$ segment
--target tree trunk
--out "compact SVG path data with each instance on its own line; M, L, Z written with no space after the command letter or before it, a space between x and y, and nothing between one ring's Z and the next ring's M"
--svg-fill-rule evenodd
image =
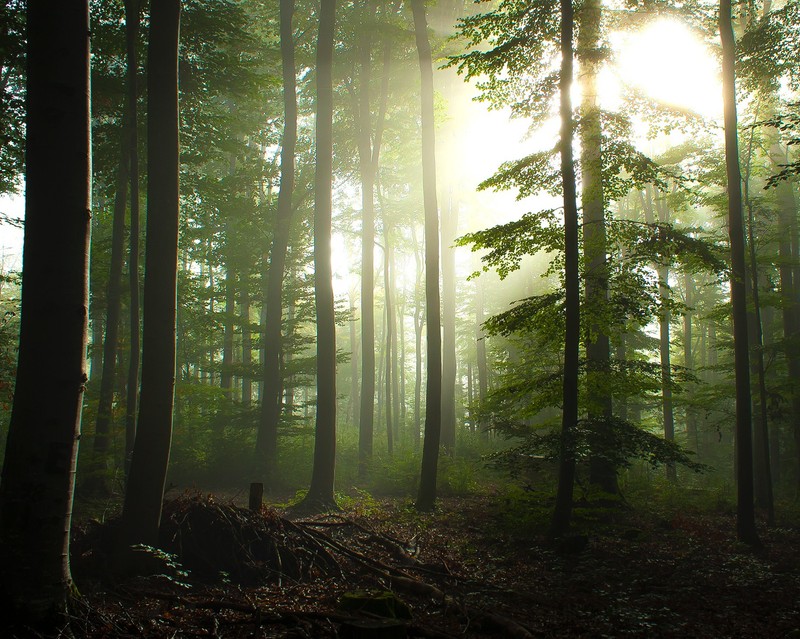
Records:
M314 279L317 325L317 396L314 457L311 484L304 502L309 508L317 510L335 508L334 485L336 437L336 361L334 304L331 258L332 172L333 139L332 134L333 112L333 86L332 77L336 0L321 0L317 49L316 156L314 222Z
M424 312L422 295L423 277L422 257L420 253L415 226L411 227L416 267L415 298L414 323L415 333L415 378L414 401L414 423L413 442L415 450L419 449L421 428L421 400L422 378L422 336L424 321Z
M684 315L684 365L688 373L693 374L695 370L694 361L693 336L693 316L692 307L694 303L694 283L691 273L685 273L685 301L687 309ZM690 397L686 406L685 423L687 438L687 447L697 453L699 452L697 413Z
M580 130L583 222L586 303L591 313L602 313L608 299L607 247L602 177L602 128L597 87L597 78L600 67L600 36L601 2L597 0L586 0L581 7L577 51L581 66L580 81L582 93ZM609 429L612 413L611 394L604 384L610 364L610 341L600 323L594 323L589 329L586 347L588 396L587 401L587 413L592 430L590 448L598 453L590 457L590 481L607 493L614 494L618 492L616 470L603 453L603 448L611 445Z
M485 284L483 279L479 279L476 284L476 361L478 384L478 399L480 404L486 401L488 391L488 368L486 348L486 337L483 331L485 296ZM487 426L484 424L476 424L482 435L488 436Z
M420 484L416 506L419 511L432 511L435 502L438 458L441 433L442 363L441 327L439 281L439 229L436 179L434 101L432 57L428 36L424 0L411 0L411 5L421 78L421 118L423 190L425 221L425 279L427 326L427 370L425 432Z
M250 318L250 293L248 289L249 283L249 279L245 273L241 281L242 290L240 294L240 312L242 335L242 368L243 372L241 401L243 407L250 407L252 400L252 380L250 370L252 359L252 342Z
M128 260L130 331L130 350L128 367L125 427L125 476L127 480L129 473L135 440L139 387L140 341L139 238L140 233L139 194L138 119L138 91L137 87L138 61L137 47L140 19L139 8L139 0L125 0L126 22L127 95L130 117L129 133L130 137L129 148L130 156L129 167L130 189L130 231Z
M147 240L145 272L141 400L136 439L122 514L121 539L124 547L138 543L157 545L163 494L171 444L175 373L177 260L179 205L178 75L177 71L180 7L180 0L153 0L151 4L150 35L148 50L148 209L146 226Z
M737 521L737 536L740 541L753 545L759 544L755 523L754 509L752 440L751 432L752 418L750 391L749 354L745 289L746 270L740 171L739 163L735 77L735 43L731 21L731 0L720 0L719 29L722 46L722 70L726 168L728 199L728 216L731 258L731 271L730 280L733 324L736 401Z
M221 387L228 401L234 399L233 386L234 340L235 304L235 290L236 274L232 262L231 255L232 251L231 224L226 224L225 242L226 246L226 259L224 284L225 296L225 304L223 326L223 347L221 377ZM234 164L235 162L232 158L231 163L230 176L235 172Z
M282 322L283 288L292 214L292 204L295 176L295 157L297 137L297 114L296 75L292 19L294 11L294 0L280 0L280 42L282 61L284 107L284 127L281 150L281 178L278 199L277 214L269 260L267 287L264 298L265 312L263 343L263 375L261 401L261 412L255 448L255 471L268 490L272 490L275 482L274 472L277 462L277 435L281 412L282 380L281 362L282 344Z
M566 316L563 389L558 486L550 533L555 538L562 536L568 529L571 517L575 471L575 431L578 420L578 391L580 331L580 299L578 219L574 165L572 145L573 137L573 122L570 92L573 76L573 9L571 0L561 0L561 47L560 104L561 129L560 140L561 169L564 209L565 239L565 310Z
M393 434L392 385L393 375L392 360L393 338L392 324L393 316L390 253L390 240L387 221L384 219L384 292L385 330L384 371L386 424L387 444L387 452L390 457L393 453L394 442Z
M123 113L123 125L121 131L120 157L113 211L110 269L106 295L106 309L105 338L103 342L103 363L95 430L94 451L106 459L109 448L109 433L111 428L121 309L121 297L126 204L129 178L130 146L130 104L126 100ZM110 489L104 477L101 481L105 493Z
M455 326L456 304L455 251L453 244L456 238L458 223L458 204L454 205L451 194L442 216L441 240L442 262L443 349L442 386L442 440L444 451L450 455L454 455L456 440L455 391L456 379L456 345Z
M359 423L359 411L360 407L359 392L358 364L359 356L356 329L356 322L355 318L356 314L356 291L352 290L349 293L349 303L350 317L349 328L351 355L351 383L350 400L351 424L358 429Z
M15 622L27 637L33 627L47 634L66 621L67 603L74 593L69 564L69 534L82 402L86 380L89 250L91 224L89 114L89 34L88 1L71 0L58 3L29 2L27 7L26 206L23 264L21 326L16 384L0 488L0 591L6 611L2 625L13 633Z

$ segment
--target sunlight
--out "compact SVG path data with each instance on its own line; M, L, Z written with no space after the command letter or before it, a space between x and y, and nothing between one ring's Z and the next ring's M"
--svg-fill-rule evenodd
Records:
M688 109L706 118L718 118L721 113L721 88L719 76L719 64L711 51L693 35L689 28L675 20L663 19L655 22L635 33L616 33L612 38L613 47L618 51L615 72L622 82L642 90L649 96L670 105Z

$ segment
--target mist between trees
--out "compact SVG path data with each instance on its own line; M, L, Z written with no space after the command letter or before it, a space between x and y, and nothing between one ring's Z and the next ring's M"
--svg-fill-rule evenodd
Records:
M21 272L0 270L0 424L5 458L0 495L0 533L12 606L31 614L62 611L72 592L65 549L74 489L78 505L105 500L122 506L121 563L130 544L156 545L165 487L242 492L256 482L273 503L293 500L304 513L329 510L353 490L412 499L419 510L432 511L438 496L496 490L516 484L542 493L551 539L567 535L576 499L619 501L635 490L721 491L737 503L737 538L758 546L757 521L771 522L800 485L800 242L797 201L800 57L799 2L605 2L409 0L314 1L72 0L56 3L10 0L1 8L0 192L11 195L25 182L25 252ZM669 103L652 88L661 78L636 60L671 59L672 51L657 48L676 39L709 63L677 69Z

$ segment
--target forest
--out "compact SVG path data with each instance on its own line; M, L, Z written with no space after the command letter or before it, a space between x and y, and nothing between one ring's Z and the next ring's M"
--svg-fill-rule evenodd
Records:
M0 9L0 629L2 637L261 637L366 639L488 637L799 637L800 612L800 0L5 0Z

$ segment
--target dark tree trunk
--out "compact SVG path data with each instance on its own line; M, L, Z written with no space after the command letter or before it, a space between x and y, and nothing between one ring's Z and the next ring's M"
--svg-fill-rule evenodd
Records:
M277 461L277 434L281 413L282 380L281 363L283 285L290 231L295 173L295 154L297 138L297 110L296 77L292 20L294 11L294 0L280 0L280 23L284 108L284 127L281 152L281 179L278 197L277 216L271 249L265 302L264 341L263 345L264 369L261 398L261 414L255 450L255 472L265 483L268 490L272 490L275 479L274 474Z
M136 438L122 515L121 538L124 547L138 543L157 545L165 480L171 444L175 375L177 259L179 204L178 75L177 69L180 9L180 0L152 0L148 57L148 168L146 239L141 399Z
M416 505L419 511L429 511L433 509L436 497L437 466L441 433L442 359L439 280L439 228L436 183L434 106L432 56L428 37L424 0L411 0L421 79L421 113L423 192L425 219L425 276L427 331L427 367L425 431L420 485Z
M565 241L565 307L566 317L563 391L558 486L550 533L555 538L562 536L568 529L571 517L575 471L575 431L578 419L578 391L580 328L580 300L578 220L574 163L572 146L573 136L573 120L570 93L573 77L573 9L571 0L561 0L561 45L560 104L561 129L560 140L561 171L564 207Z
M582 5L579 16L580 22L577 49L581 65L580 81L582 92L580 136L581 140L581 168L582 184L581 201L583 209L585 280L585 294L587 307L594 313L600 313L607 304L608 292L607 247L602 177L602 128L597 87L601 58L598 54L601 48L600 37L601 4L599 0L587 0ZM618 492L616 470L603 453L603 449L611 445L609 430L612 413L611 393L604 385L610 362L610 341L602 326L596 322L590 326L586 345L588 394L587 411L592 430L590 448L598 453L590 457L590 481L612 495Z
M139 69L139 59L136 49L139 38L139 0L125 0L125 41L127 52L127 65L128 85L127 89L128 111L130 115L129 135L130 167L131 221L128 255L128 281L130 292L130 353L128 364L127 396L125 402L125 475L127 479L136 435L136 414L139 401L139 360L140 356L139 315L139 120L137 77Z
M249 407L252 402L252 380L250 371L250 367L252 362L252 342L250 318L250 294L248 289L249 283L249 278L245 275L241 280L242 290L240 294L240 313L242 332L242 371L243 369L241 402L244 407Z
M752 421L747 314L745 287L746 269L740 170L739 163L735 77L735 43L731 20L731 0L720 0L719 29L722 46L722 70L726 168L728 199L728 216L731 257L731 273L730 277L734 346L734 363L736 390L736 451L737 473L737 536L740 541L756 546L759 542L755 526L753 480Z
M451 195L442 215L441 241L442 261L443 364L442 371L442 442L444 451L450 455L454 455L456 440L455 390L456 382L456 343L455 326L456 304L455 253L453 245L456 238L458 222L458 203L454 203Z
M221 386L226 398L230 400L234 399L233 386L234 340L235 304L235 288L236 276L231 257L231 245L233 241L231 237L231 227L229 223L226 227L226 242L227 250L224 285L225 293L224 327L223 338L223 348L221 378ZM231 175L234 172L232 160Z
M27 8L26 207L23 266L21 327L16 385L0 487L0 591L6 611L2 624L7 631L20 621L23 634L40 636L32 627L47 634L63 621L73 590L69 564L69 534L82 401L86 380L89 247L91 213L89 119L89 34L88 1L68 0L56 3L30 1Z
M476 361L478 384L478 399L481 404L485 401L488 393L488 368L486 348L486 337L483 331L485 296L485 287L484 280L480 279L477 283L476 300ZM485 425L478 424L480 431L483 435L488 436L488 431Z
M334 488L336 433L336 362L334 300L332 284L331 247L333 124L333 86L332 77L336 0L321 0L317 49L316 157L314 223L314 245L315 293L317 324L317 396L314 457L311 484L304 503L313 510L335 508Z
M140 233L139 194L138 119L138 91L137 87L138 61L137 48L140 18L139 9L139 0L125 0L126 22L127 94L130 117L129 133L130 137L129 146L130 157L129 166L130 190L130 230L128 259L130 331L130 348L127 378L127 387L125 429L125 477L128 477L135 440L139 385L140 341L139 238Z
M693 374L695 370L694 361L693 334L693 312L692 307L694 303L694 283L691 273L685 273L685 301L687 308L684 317L684 365L688 373ZM686 407L686 417L685 424L687 436L687 446L696 453L699 451L697 412L691 402L691 396Z
M103 342L103 363L95 430L94 451L105 458L109 449L109 438L112 416L121 309L121 299L126 202L128 193L130 150L130 104L127 100L124 105L123 122L121 133L121 149L113 211L111 252L110 257L110 271L106 294L106 309L105 338ZM109 490L107 484L104 489Z

